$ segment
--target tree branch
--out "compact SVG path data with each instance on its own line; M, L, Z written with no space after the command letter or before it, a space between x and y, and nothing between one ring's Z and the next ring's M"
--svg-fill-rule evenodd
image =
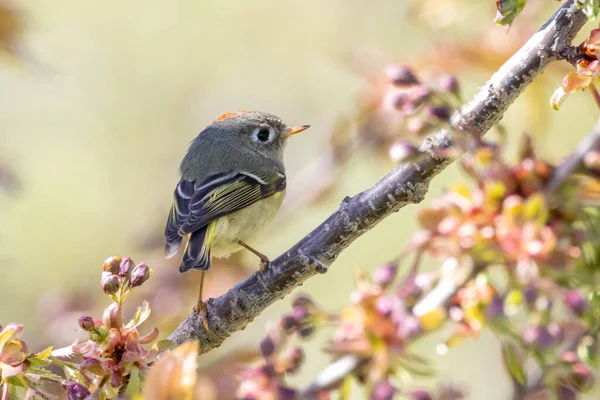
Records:
M200 340L200 353L205 353L218 346L234 332L242 329L270 305L288 294L307 279L319 273L325 273L340 253L357 238L371 229L389 215L408 204L421 202L427 192L430 180L451 163L452 159L439 156L439 151L452 146L452 139L449 130L442 130L426 138L420 149L426 155L415 162L399 165L373 186L351 198L347 197L335 213L290 249L273 261L265 272L258 271L220 297L209 300L207 305L208 329L204 327L201 315L194 311L169 337L176 345L188 340ZM454 128L480 135L484 134L501 119L506 110L534 78L543 71L548 64L560 58L560 52L569 46L573 38L587 20L584 14L575 8L572 0L567 0L543 27L512 57L498 70L474 98L453 117L452 124Z
M578 146L575 152L572 154L557 167L546 187L547 192L552 192L558 189L561 185L565 183L567 179L583 165L585 155L589 152L596 149L600 149L600 119L598 119L592 131Z

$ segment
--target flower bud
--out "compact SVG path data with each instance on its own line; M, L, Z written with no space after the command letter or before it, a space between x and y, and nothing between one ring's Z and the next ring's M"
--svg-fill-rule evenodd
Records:
M527 285L523 290L523 297L526 303L529 307L533 307L534 306L538 296L537 289L532 285Z
M375 269L372 275L373 280L379 287L385 288L389 286L395 278L398 268L398 262L391 262L382 265Z
M428 106L427 109L427 113L431 116L438 119L443 121L447 121L449 120L451 116L451 112L449 108L448 107L436 106Z
M422 331L420 322L418 318L412 315L406 314L398 323L398 333L402 338L407 339L411 339L416 337Z
M292 315L296 322L299 323L306 321L309 318L310 314L308 309L304 307L296 306L298 307L293 307L292 311Z
M108 257L104 262L103 267L103 271L107 271L113 274L117 274L119 273L120 265L121 261L122 263L122 258L120 257Z
M410 398L413 400L433 400L432 396L427 392L422 390L418 390L411 393Z
M141 285L149 279L151 272L149 268L146 264L142 262L133 269L131 273L130 284L133 288Z
M443 76L439 78L439 88L442 90L452 94L458 97L460 96L460 85L456 77L448 74Z
M131 272L134 266L134 265L133 261L128 257L124 257L126 258L123 258L120 264L119 272L119 276L122 277L127 277Z
M562 353L560 357L564 362L571 364L573 364L579 361L579 357L578 356L575 352L571 351L567 351L567 352Z
M123 325L123 319L121 307L118 302L114 302L104 310L103 318L103 322L105 326L109 329L113 328L120 329Z
M539 348L544 349L551 347L555 344L555 339L549 331L546 326L530 326L525 329L522 335L524 343L527 345L535 346Z
M581 316L585 313L588 304L585 298L577 291L573 290L574 291L568 291L564 296L564 301L566 304L576 315Z
M522 335L523 341L526 345L535 345L539 338L540 334L538 327L534 326L528 326L524 331Z
M282 400L294 400L298 398L295 390L283 386L279 386L277 392L277 399Z
M114 294L119 290L120 286L120 281L118 276L113 274L104 277L101 282L101 287L104 293L109 294L109 295Z
M502 298L495 293L492 298L485 311L486 317L489 321L493 321L500 318L504 315L504 303Z
M266 336L260 343L260 350L263 357L268 358L273 355L276 349L276 345L275 342L271 336Z
M374 385L370 396L370 400L392 400L396 392L396 388L391 385L388 380L383 380Z
M538 326L539 335L538 342L538 346L543 349L546 349L553 346L555 343L555 338L551 334L546 326L540 326L539 328Z
M300 327L300 329L298 331L299 336L303 338L308 338L313 335L313 334L315 331L315 329L313 325L312 324L308 324Z
M290 332L296 328L297 326L297 322L295 318L291 315L288 314L283 316L280 320L280 328L286 332Z
M590 389L593 385L595 380L592 372L588 366L581 362L575 363L572 367L572 374L569 378L569 382L571 383L574 388L581 392L584 392Z
M407 86L414 85L419 83L418 79L412 71L412 70L409 66L401 64L390 64L384 68L384 73L388 80L393 84L397 86Z
M92 330L95 326L95 323L93 318L88 316L81 316L78 321L80 328L84 330L84 331L88 331Z
M69 382L64 385L67 393L67 400L85 400L90 394L86 387L76 382Z

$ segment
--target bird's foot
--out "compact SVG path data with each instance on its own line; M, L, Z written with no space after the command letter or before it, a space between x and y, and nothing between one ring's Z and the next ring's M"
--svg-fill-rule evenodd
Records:
M259 270L262 272L263 272L270 266L271 262L268 257L264 257L264 259L262 258L259 266Z
M200 301L199 301L193 309L194 312L196 312L200 313L202 321L204 327L207 331L209 330L208 321L208 316L206 302Z
M248 245L244 242L240 240L237 240L237 243L251 252L260 258L261 262L259 268L261 272L264 272L269 266L271 262L269 258L265 255Z

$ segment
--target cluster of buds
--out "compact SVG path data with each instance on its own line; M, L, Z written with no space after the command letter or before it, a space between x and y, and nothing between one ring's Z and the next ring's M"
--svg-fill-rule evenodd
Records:
M304 339L311 336L317 326L328 318L327 314L307 296L301 295L294 300L291 313L283 316L278 327L270 329L259 345L262 358L258 363L243 370L240 375L241 383L238 389L236 398L247 400L293 399L297 398L298 392L285 382L285 377L297 372L304 362L305 356L302 348L290 342L294 335ZM324 400L329 397L319 397Z
M423 229L415 235L409 249L419 255L426 254L453 261L456 272L482 270L455 293L443 308L442 314L457 326L450 338L437 349L444 350L478 334L487 326L500 335L506 369L516 382L522 383L526 376L523 367L527 359L543 370L548 381L547 387L559 393L578 392L588 389L593 378L589 366L595 362L589 358L566 364L558 355L574 343L581 348L580 334L598 324L590 309L590 294L596 291L591 285L593 271L585 262L582 251L585 244L597 237L597 232L585 226L589 216L583 196L573 195L582 192L576 187L580 182L597 181L594 151L585 157L583 176L570 180L574 185L565 185L551 192L547 189L555 171L555 166L535 155L530 137L526 137L517 161L512 165L503 161L498 146L481 143L461 160L462 167L475 183L474 187L455 186L429 208L419 212L419 221ZM492 282L487 266L501 266L509 285ZM568 310L568 317L561 321L556 314ZM554 311L559 303L561 311ZM596 339L589 339L596 347ZM586 383L577 385L578 379Z
M482 144L466 156L461 163L475 183L475 187L456 186L429 208L419 212L419 221L424 230L415 235L412 245L417 251L426 251L436 257L453 258L470 265L504 265L520 282L526 282L533 277L552 271L567 273L575 267L581 253L582 231L574 223L580 215L581 208L573 206L577 199L564 197L557 201L551 201L544 193L545 186L552 174L554 166L536 157L527 143L521 153L523 157L514 165L507 165L502 161L497 146Z
M378 75L365 90L360 99L362 109L358 132L365 143L375 146L377 149L385 151L394 162L404 161L416 157L419 153L416 146L424 136L440 128L448 127L451 116L460 104L460 89L458 81L453 75L442 75L432 83L425 83L410 66L402 64L391 64L384 67L383 72Z
M295 333L302 338L308 338L314 333L316 328L328 322L331 316L322 308L318 305L307 295L298 295L294 300L292 304L292 311L288 314L282 316L279 324L282 331L289 335Z
M137 310L134 316L128 323L124 322L122 307L124 301L131 289L139 286L149 279L151 271L144 262L135 266L131 258L111 257L104 262L100 288L114 301L105 310L101 320L86 316L80 317L78 322L81 329L89 334L89 340L75 344L58 352L60 354L82 354L83 362L77 366L78 373L73 376L73 382L67 389L68 393L74 392L68 400L78 399L78 393L83 393L91 388L110 399L126 389L132 375L140 376L147 373L149 364L163 351L172 344L168 341L158 341L148 349L143 346L153 343L158 336L158 328L153 328L148 334L140 335L138 327L150 316L150 305L145 301Z
M326 326L336 326L333 336L325 349L336 359L349 356L361 360L356 367L333 379L322 377L329 382L326 386L310 387L312 397L325 400L331 398L332 392L341 388L344 380L352 375L365 385L372 400L390 400L400 395L414 400L462 399L462 392L449 386L433 392L396 387L391 378L401 371L416 374L427 374L431 370L426 360L407 352L407 347L419 334L432 327L429 321L421 320L412 314L412 308L425 289L432 283L430 279L415 279L414 273L409 273L398 285L394 285L399 266L397 260L382 265L375 270L370 278L361 272L356 274L356 288L350 295L350 305L336 312L326 311L306 295L299 295L293 300L291 312L282 316L276 329L271 329L259 345L262 359L257 365L246 368L241 374L241 381L237 398L264 400L297 398L299 391L286 384L285 376L296 372L304 360L304 354L300 348L290 343L293 336L304 339L310 337L318 328Z
M411 309L422 292L422 287L416 284L414 278L410 275L394 288L392 284L396 275L398 262L391 262L378 267L370 278L360 272L355 277L356 287L350 296L351 304L341 310L335 322L339 325L326 349L336 357L351 354L366 361L357 372L357 377L375 392L384 392L385 382L404 366L410 365L410 372L418 373L430 368L424 360L407 354L406 349L412 340L428 328L427 321L421 320L412 314Z
M392 143L389 148L389 155L393 162L406 161L418 156L419 152L416 146L424 136L437 130L449 126L450 119L459 104L460 94L460 89L458 81L453 75L442 75L434 85L423 83L409 66L400 64L391 64L384 69L384 74L389 82L382 100L381 108L378 116L385 120L385 124L392 133Z
M448 349L456 346L461 343L466 339L477 337L482 330L490 323L493 323L501 319L503 315L503 302L493 285L492 286L485 274L480 274L477 278L471 281L457 291L456 294L452 297L445 313L450 321L456 325L456 327L453 332L443 345L438 346L438 351L444 353Z
M577 49L577 53L576 60L573 60L576 70L565 75L561 82L561 86L556 89L550 100L551 106L557 111L562 104L571 93L584 90L589 88L595 96L597 102L600 101L595 86L600 80L600 60L598 59L600 47L600 29L593 29L588 37Z
M123 258L119 257L110 257L104 262L101 283L101 287L104 292L109 295L114 296L116 301L125 297L131 288L140 286L149 279L152 272L147 265L143 262L137 265L128 257Z

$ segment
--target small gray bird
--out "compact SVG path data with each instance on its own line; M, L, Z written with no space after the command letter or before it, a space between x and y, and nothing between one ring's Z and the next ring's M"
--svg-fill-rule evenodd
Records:
M174 198L165 229L166 246L165 255L170 258L177 252L184 236L188 239L179 269L181 273L194 269L202 271L197 310L204 311L202 296L204 273L211 265L211 257L225 257L244 248L252 252L260 258L262 270L270 263L268 257L249 246L247 242L256 236L274 217L281 206L286 186L286 179L283 157L284 147L289 137L306 129L309 125L288 128L278 117L264 112L242 111L224 114L207 127L192 141L180 167L181 178L174 192Z

